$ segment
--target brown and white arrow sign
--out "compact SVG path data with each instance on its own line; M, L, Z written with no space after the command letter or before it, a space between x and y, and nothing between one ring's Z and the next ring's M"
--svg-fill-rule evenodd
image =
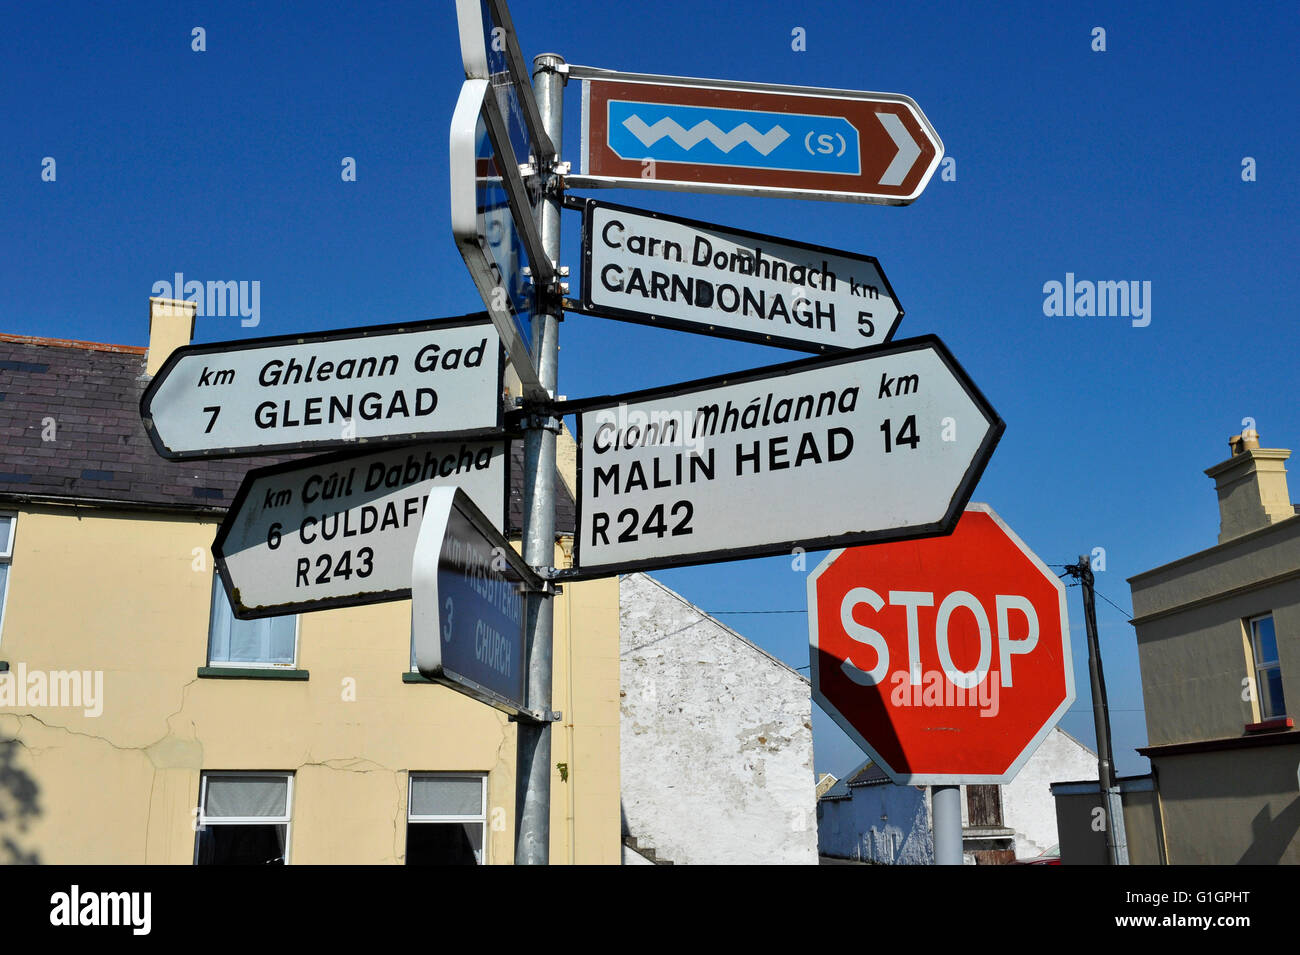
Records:
M583 79L582 173L565 177L569 187L606 186L750 194L907 205L921 194L943 157L943 142L918 105L906 95L624 73L571 65L570 77Z

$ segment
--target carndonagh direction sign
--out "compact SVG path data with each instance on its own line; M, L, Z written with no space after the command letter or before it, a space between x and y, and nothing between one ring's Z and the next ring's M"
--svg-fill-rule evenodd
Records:
M570 65L569 76L583 79L581 175L565 177L571 187L603 186L735 193L907 205L921 194L943 157L943 143L917 104L903 95L627 73Z
M357 446L361 444L407 442L430 436L465 438L501 432L503 365L499 338L485 313L461 318L188 346L175 350L151 382L141 398L141 416L156 451L164 458L179 460Z
M581 313L814 352L826 352L884 343L890 340L904 312L875 258L588 199L570 202L583 210L583 265L581 302L565 302L568 308Z
M412 559L429 492L439 486L460 486L499 527L504 520L508 466L506 442L464 442L411 445L369 453L345 452L253 470L245 477L212 546L218 569L235 615L244 619L409 598Z
M1005 425L936 336L924 337L627 395L568 403L563 412L576 412L578 424L578 511L574 566L558 576L579 579L643 569L723 560L948 533L964 507Z

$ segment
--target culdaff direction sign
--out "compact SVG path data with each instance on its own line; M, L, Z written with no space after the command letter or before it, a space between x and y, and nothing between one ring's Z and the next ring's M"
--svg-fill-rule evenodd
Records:
M562 411L578 415L578 514L573 568L556 576L580 579L674 565L700 563L948 533L958 518L1004 429L1003 422L936 336L923 337L627 395L568 403Z
M501 433L503 365L499 337L485 314L452 319L187 346L174 351L150 383L141 399L141 418L158 455L173 460L225 457L412 441L423 437L464 438Z
M466 441L416 444L368 453L352 451L255 469L246 476L212 544L218 570L235 615L243 619L367 604L407 598L411 593L411 561L429 495L437 487L460 486L498 526L504 527L508 463L508 443Z
M570 65L569 77L583 79L581 175L565 177L570 188L606 186L734 193L907 205L921 194L942 159L944 144L916 102L904 95L627 73Z
M876 258L588 199L570 201L583 211L583 266L580 302L566 302L566 308L592 315L813 352L828 352L889 342L904 312Z

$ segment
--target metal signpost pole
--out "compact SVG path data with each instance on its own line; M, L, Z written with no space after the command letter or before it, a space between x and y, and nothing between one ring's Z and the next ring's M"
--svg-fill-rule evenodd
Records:
M935 857L935 865L963 865L963 843L960 800L961 787L954 785L937 785L931 787Z
M524 428L524 559L534 569L554 566L556 443L559 421L548 411L528 416ZM520 721L518 727L515 864L549 864L551 722ZM553 607L549 593L529 593L527 612L528 634L527 704L532 710L551 715ZM534 59L534 90L544 131L557 146L562 140L564 76L558 71L564 60L555 54L543 54ZM558 288L540 294L533 347L541 386L554 397L557 381L559 301ZM536 210L545 253L552 261L559 262L561 195L548 188Z

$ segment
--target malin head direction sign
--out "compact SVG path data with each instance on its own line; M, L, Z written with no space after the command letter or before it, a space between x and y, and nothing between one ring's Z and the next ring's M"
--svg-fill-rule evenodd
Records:
M558 576L593 577L673 565L708 562L947 533L959 517L1005 425L937 337L928 336L638 393L571 403L578 418L578 511L574 566Z

